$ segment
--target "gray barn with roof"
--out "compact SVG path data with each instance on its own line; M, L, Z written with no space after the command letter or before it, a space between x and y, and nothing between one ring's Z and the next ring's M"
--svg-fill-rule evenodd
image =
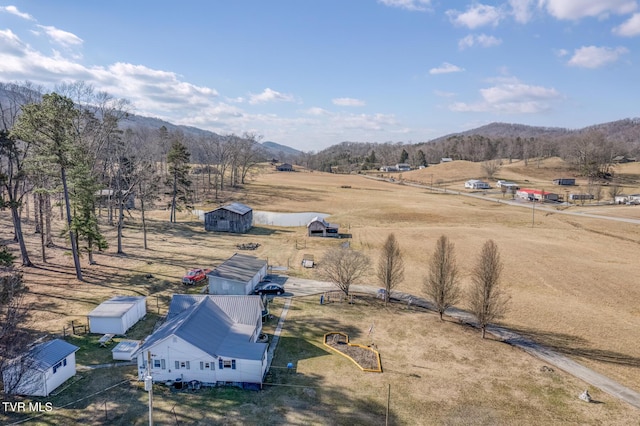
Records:
M183 383L194 381L207 385L230 383L239 384L249 383L258 384L262 382L267 369L267 344L257 341L262 329L262 315L263 305L260 296L173 295L166 322L147 338L136 355L138 364L139 380L143 380L147 373L147 360L150 353L152 361L150 368L153 380L162 382L179 379Z
M80 348L60 339L54 339L34 346L23 355L10 361L2 373L5 393L32 396L49 396L53 391L76 373L75 352Z
M205 230L209 231L239 233L243 233L247 232L251 229L253 221L253 212L252 208L241 203L235 202L205 213L204 216Z
M208 290L209 294L222 295L247 295L252 293L255 287L267 274L267 261L255 257L236 253L217 267L207 275L209 282Z

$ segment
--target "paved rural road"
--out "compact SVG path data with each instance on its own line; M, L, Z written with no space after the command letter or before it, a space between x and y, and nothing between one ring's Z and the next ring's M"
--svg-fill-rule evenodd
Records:
M519 348L536 357L578 378L591 385L640 409L640 393L626 387L576 362L533 341L503 327L489 326L487 331L504 342ZM319 295L326 291L338 290L332 283L284 276L271 276L272 280L284 284L286 291L285 296L300 296ZM433 304L427 300L410 294L395 291L391 293L393 299L398 300L428 309L434 310ZM459 309L452 308L447 311L447 315L465 323L475 325L475 318L469 313ZM359 285L352 285L351 290L356 293L376 294L380 287L375 287Z

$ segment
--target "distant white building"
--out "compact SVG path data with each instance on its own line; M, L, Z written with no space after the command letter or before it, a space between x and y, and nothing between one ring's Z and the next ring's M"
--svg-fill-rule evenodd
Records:
M399 163L395 165L395 166L398 171L409 171L411 170L411 166L407 163Z
M465 182L465 188L470 189L490 189L490 187L489 183L479 180L476 179L472 179Z
M451 162L453 161L453 159L448 157L443 157L440 162L442 163Z
M116 296L102 303L88 314L90 333L124 335L130 327L131 327L146 315L146 297L142 296Z

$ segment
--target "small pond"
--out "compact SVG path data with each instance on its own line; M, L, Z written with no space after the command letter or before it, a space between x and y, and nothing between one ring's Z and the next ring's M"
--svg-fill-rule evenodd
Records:
M289 227L306 226L313 218L318 217L323 219L329 216L329 214L314 212L287 213L263 211L253 211L253 221L254 225L267 225Z

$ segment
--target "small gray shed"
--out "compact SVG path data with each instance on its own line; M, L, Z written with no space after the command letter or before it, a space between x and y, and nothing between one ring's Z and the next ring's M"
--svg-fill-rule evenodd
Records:
M251 256L236 253L231 257L216 268L207 275L209 282L209 294L226 295L247 295L252 293L254 288L267 274L267 261Z
M205 230L210 231L237 233L245 233L251 229L253 220L253 212L252 208L241 203L232 203L208 212L204 213Z
M124 335L129 328L130 328L146 315L146 297L142 296L116 296L102 303L88 314L90 333Z

